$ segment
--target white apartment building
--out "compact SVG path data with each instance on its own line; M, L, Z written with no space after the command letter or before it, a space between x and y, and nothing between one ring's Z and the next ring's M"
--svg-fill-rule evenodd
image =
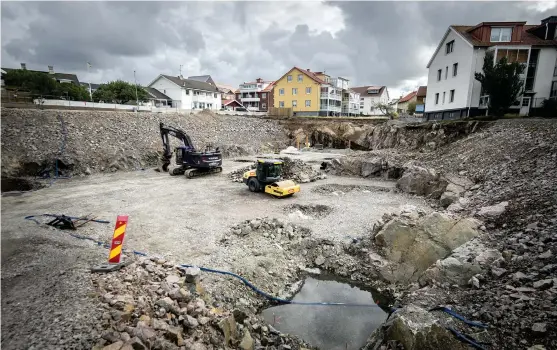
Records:
M493 54L495 62L505 56L511 62L518 62L524 65L525 69L522 75L523 85L523 92L511 108L521 115L528 115L531 109L540 107L543 100L557 97L557 16L551 16L541 21L540 25L526 25L526 22L483 22L474 26L451 25L446 32L427 66L429 70L427 92L425 103L425 116L429 119L453 119L486 114L489 96L483 94L480 82L475 80L474 73L481 72L485 55L488 51Z
M320 114L335 116L344 116L357 115L358 113L359 93L356 92L349 88L349 80L345 78L341 77L332 78L322 72L317 72L314 74L324 82L321 87Z
M239 86L239 92L237 98L246 109L253 111L266 111L268 108L266 101L267 96L267 92L263 92L273 81L265 81L259 77L255 82L245 82ZM262 101L262 94L265 94L265 101Z
M360 95L359 102L359 107L358 114L366 115L378 116L384 114L375 106L379 103L388 104L390 100L388 90L386 86L364 86L358 87L351 88Z
M220 110L222 102L221 99L221 93L215 85L209 83L191 79L185 79L180 76L160 75L147 86L153 88L172 99L172 107L180 109L203 109Z

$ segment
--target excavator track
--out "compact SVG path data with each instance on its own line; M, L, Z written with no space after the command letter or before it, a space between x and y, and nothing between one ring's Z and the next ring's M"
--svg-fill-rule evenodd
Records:
M195 169L189 169L185 171L184 175L189 179L202 176L218 173L222 172L222 167L215 167L217 168L212 168L207 170Z

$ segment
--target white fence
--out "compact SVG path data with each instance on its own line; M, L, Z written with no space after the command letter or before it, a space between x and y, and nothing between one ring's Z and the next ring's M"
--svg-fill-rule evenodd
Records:
M267 112L263 112L243 111L237 111L227 110L224 110L220 111L216 111L217 114L226 115L245 116L266 116L267 114Z
M140 106L109 103L88 102L84 101L69 101L65 100L45 99L35 99L33 102L38 105L51 106L71 107L78 108L94 108L110 110L133 111L137 109L140 111L144 111L164 113L169 112L186 112L186 110L182 110L177 108L169 107Z

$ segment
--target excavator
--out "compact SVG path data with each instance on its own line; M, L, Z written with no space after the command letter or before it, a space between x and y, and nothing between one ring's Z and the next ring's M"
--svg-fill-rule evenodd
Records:
M169 135L174 137L181 141L181 145L175 148L176 160L177 167L170 170L170 175L176 176L179 175L186 175L187 178L191 178L209 174L222 172L222 155L218 147L212 151L208 146L204 151L196 150L190 137L182 130L165 124L160 121L160 132L163 144L163 154L161 159L163 163L161 168L164 172L168 172L173 153L170 148Z
M278 198L291 196L295 193L300 191L300 186L291 180L282 180L282 167L283 163L281 160L273 159L258 159L256 169L248 171L243 174L243 181L248 187L251 192L264 192Z

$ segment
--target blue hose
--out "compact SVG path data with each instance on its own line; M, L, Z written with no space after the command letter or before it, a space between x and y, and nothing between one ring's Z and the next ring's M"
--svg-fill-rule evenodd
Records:
M441 311L446 313L462 321L468 325L475 327L482 328L489 328L487 327L489 326L479 322L470 321L458 314L452 310L442 306L438 306L429 310L430 312L433 311Z

